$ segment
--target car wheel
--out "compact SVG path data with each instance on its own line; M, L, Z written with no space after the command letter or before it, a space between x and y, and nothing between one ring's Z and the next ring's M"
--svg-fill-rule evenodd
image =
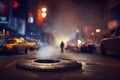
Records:
M32 51L35 49L32 47L30 47L29 50Z
M101 50L101 54L103 55L107 55L107 52L103 45L102 44L100 48Z
M81 48L80 51L83 52L84 52L83 48Z
M26 55L28 52L28 48L26 48L24 52Z
M86 52L86 48L84 47L82 47L81 50L81 52L84 52L82 53Z
M92 48L91 52L94 53L96 52L96 48Z
M17 54L18 53L18 49L16 48L14 48L13 51L14 54Z

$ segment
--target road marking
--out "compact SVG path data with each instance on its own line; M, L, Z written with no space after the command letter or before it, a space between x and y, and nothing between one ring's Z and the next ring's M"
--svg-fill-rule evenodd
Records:
M86 65L95 65L108 66L113 66L120 67L120 65L118 64L111 64L99 63L86 63Z
M18 60L24 59L25 58L20 58L16 60L9 63L4 67L9 68L14 65L18 62Z
M14 61L6 65L6 68L8 68L14 65L19 61L17 60Z

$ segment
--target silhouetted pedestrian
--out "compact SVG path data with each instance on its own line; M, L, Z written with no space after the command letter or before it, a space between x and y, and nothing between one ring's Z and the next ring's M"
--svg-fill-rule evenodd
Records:
M60 45L61 51L62 54L64 51L64 42L62 41Z

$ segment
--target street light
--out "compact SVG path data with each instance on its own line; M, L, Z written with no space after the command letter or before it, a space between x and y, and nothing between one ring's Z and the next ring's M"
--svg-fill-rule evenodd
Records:
M79 32L80 32L78 28L76 31L76 46L78 45L79 39L78 41Z
M96 33L97 33L101 32L101 29L96 29Z
M38 8L37 13L37 24L39 25L44 24L47 14L47 8L43 7L44 8Z
M80 44L83 42L80 40L77 41L79 45Z
M42 17L45 18L47 14L46 13L42 13Z
M44 7L40 10L42 10L42 17L45 18L47 14L47 12L46 14L47 9L48 8Z
M77 29L76 31L78 34L79 30L79 29Z
M47 10L48 9L44 7L43 9L42 7L42 12L46 12Z

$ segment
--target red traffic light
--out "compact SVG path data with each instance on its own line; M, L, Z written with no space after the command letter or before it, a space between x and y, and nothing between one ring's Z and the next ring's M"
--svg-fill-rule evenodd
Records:
M19 4L18 2L14 1L13 4L13 8L18 8Z

